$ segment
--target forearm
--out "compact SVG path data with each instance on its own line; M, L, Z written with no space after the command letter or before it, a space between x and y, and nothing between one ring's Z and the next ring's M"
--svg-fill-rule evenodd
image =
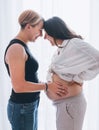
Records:
M60 84L56 83L52 82L54 83L46 83L48 84L42 83L34 83L26 81L22 81L22 79L19 83L18 81L15 85L15 81L14 83L12 83L14 91L17 93L21 93L32 92L37 92L42 90L51 92L52 93L53 92L55 94L59 93L61 97L62 96L66 94L66 88Z
M13 88L16 93L20 93L33 92L37 92L43 90L47 89L46 88L45 83L36 83L32 82L34 83L28 81L24 81L22 82L21 80L21 82L17 84L13 83L12 86L13 84Z

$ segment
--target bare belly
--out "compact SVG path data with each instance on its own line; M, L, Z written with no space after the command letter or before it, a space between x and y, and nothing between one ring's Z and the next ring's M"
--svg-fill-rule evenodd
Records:
M53 82L57 82L57 81L61 83L65 86L67 87L68 93L67 94L63 96L59 96L56 94L52 93L48 91L47 93L46 91L47 96L52 100L58 100L70 97L78 95L80 92L81 94L82 89L82 85L75 82L68 82L59 78L56 74L53 76Z

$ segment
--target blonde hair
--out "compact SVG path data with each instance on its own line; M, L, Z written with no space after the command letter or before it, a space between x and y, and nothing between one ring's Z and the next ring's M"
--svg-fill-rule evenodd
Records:
M24 13L23 11L19 17L18 21L22 29L27 25L25 24L30 24L31 26L35 26L37 24L42 20L44 19L36 12L32 10L25 10Z

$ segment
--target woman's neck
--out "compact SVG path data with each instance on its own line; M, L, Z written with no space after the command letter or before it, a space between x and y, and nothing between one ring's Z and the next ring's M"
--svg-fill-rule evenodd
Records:
M61 45L63 42L63 40L59 40L61 39L57 40L56 39L57 45Z
M27 41L27 37L24 32L20 31L15 38L20 40L27 44L28 40Z

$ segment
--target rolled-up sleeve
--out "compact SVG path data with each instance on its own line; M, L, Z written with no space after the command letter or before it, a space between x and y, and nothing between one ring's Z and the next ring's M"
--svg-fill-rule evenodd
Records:
M57 55L53 58L52 65L51 63L50 70L51 70L57 74L59 75L59 77L67 81L75 81L81 83L86 80L90 80L96 77L96 76L99 72L99 51L97 50L89 44L80 39L76 38L75 38L71 40L68 46L67 47L62 49L60 54L59 56ZM51 71L48 72L51 73ZM51 74L50 75L51 77Z

